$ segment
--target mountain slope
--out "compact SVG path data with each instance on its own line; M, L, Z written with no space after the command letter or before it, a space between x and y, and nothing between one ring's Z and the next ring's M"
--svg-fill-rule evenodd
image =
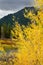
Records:
M19 23L21 27L23 25L27 26L29 22L29 25L31 23L31 19L29 18L27 18L24 16L24 12L26 14L31 11L36 14L37 12L35 8L33 7L26 7L21 10L13 14L10 14L6 16L1 19L0 20L0 37L2 33L1 32L1 26L3 26L4 32L3 32L5 35L5 37L9 37L10 35L11 28L12 30L14 25L15 27L15 23L18 22L18 25Z
M27 25L28 21L30 23L31 22L30 19L28 19L24 17L25 9L28 11L32 10L31 11L33 10L35 13L35 8L33 7L25 7L25 8L13 14L10 14L4 17L0 20L0 24L3 25L1 24L6 23L8 25L9 24L14 25L12 24L16 22L14 21L19 21L17 22L21 25ZM15 18L14 20L13 22L13 18Z

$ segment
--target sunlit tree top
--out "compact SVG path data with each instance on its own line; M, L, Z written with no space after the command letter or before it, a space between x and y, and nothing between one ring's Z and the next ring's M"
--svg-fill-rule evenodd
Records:
M43 8L43 0L34 0L35 2L35 6L41 8Z

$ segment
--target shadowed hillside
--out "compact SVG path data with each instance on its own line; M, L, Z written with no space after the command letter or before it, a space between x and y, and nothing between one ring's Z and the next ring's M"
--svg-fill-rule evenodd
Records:
M37 10L33 7L25 7L25 8L13 14L10 14L6 16L1 19L0 20L0 38L1 36L1 27L3 27L3 31L5 31L3 33L5 34L5 38L10 38L11 28L12 30L14 25L15 27L15 22L17 22L22 26L23 25L27 26L29 22L29 25L31 23L31 19L29 18L24 17L24 12L26 15L29 11L33 11L33 13L37 14ZM27 9L27 13L26 11Z
M3 23L10 24L12 26L15 22L15 21L19 21L17 22L21 25L27 25L28 21L30 23L31 22L30 19L28 19L24 17L24 13L26 13L25 10L26 9L28 13L30 10L33 11L35 14L37 12L35 8L33 7L25 7L25 8L13 14L10 14L4 17L0 20L0 24L2 25ZM14 20L13 19L14 17Z

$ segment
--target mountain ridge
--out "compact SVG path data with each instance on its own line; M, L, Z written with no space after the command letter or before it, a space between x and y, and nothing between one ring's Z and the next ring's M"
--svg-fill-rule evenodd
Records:
M24 17L25 9L29 11L31 10L35 11L35 8L33 7L26 7L21 10L15 13L11 14L8 15L0 19L0 23L1 25L5 22L8 26L9 22L12 26L13 24L13 19L12 21L13 15L15 17L15 21L19 21L17 22L21 24L19 25L27 25L27 23L31 20ZM24 23L24 21L25 21L25 22Z

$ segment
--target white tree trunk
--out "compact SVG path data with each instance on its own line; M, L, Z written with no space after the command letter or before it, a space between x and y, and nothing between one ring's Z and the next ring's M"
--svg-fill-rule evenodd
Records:
M1 26L1 39L4 39L4 33L3 26Z

